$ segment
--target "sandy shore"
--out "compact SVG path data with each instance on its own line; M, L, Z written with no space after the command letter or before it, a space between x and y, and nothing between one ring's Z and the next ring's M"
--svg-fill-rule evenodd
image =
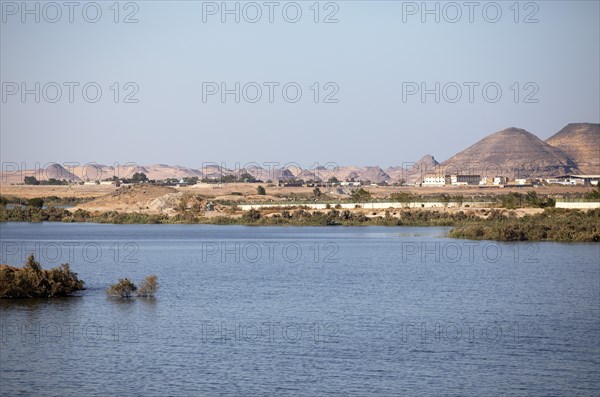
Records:
M67 186L42 186L8 185L0 186L0 195L26 198L55 196L61 198L72 197L89 199L90 201L78 204L70 210L82 209L92 211L139 212L149 214L163 214L174 215L180 211L183 199L185 208L203 211L209 202L217 201L213 211L206 211L204 216L240 216L243 212L240 207L236 208L229 205L222 205L217 202L264 204L282 203L303 205L308 197L312 197L313 187L278 187L265 185L267 195L256 195L257 184L243 183L221 185L201 184L185 187L170 187L146 185L123 186L119 188L110 185L86 186L79 185ZM464 202L468 202L470 197L503 194L511 192L525 193L532 190L541 195L559 195L569 193L587 193L591 188L580 186L572 187L554 186L535 188L487 188L465 187L430 188L400 187L379 187L369 186L363 188L370 192L375 199L387 198L394 193L402 192L418 195L434 195L442 193L464 196ZM351 208L352 213L361 213L367 216L384 216L386 211L390 211L392 216L399 216L400 212L408 209L370 208L366 204L363 208ZM455 207L440 205L433 208L414 208L409 211L429 210L448 212L464 211L471 212L483 211L476 205ZM339 188L320 188L330 202L349 198L347 194L340 194ZM541 209L532 208L516 209L516 216L539 213ZM266 214L282 210L264 208L260 211Z

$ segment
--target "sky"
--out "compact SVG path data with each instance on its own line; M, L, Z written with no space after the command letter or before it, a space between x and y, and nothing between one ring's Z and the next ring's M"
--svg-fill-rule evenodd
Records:
M233 167L235 163L297 163L307 167L318 164L394 166L431 154L440 162L489 134L510 127L524 128L544 140L571 122L600 122L600 1L476 2L334 1L258 2L148 1L122 2L74 2L72 8L63 2L1 1L0 76L2 83L0 118L0 153L2 164L16 162L32 169L36 163L167 164L198 168L205 162L216 162Z

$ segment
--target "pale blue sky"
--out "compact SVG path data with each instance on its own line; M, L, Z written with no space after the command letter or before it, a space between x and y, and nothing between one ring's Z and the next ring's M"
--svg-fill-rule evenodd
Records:
M298 2L304 14L297 24L283 21L280 7L275 9L275 23L269 23L265 14L260 22L221 23L219 15L208 15L204 24L202 11L207 2L137 1L136 24L113 23L112 1L101 2L102 18L95 24L86 22L77 8L72 24L65 13L57 23L33 22L32 16L23 24L19 13L2 1L0 76L6 101L1 103L1 154L3 162L34 162L163 163L200 167L203 162L252 163L295 161L303 165L332 162L342 165L400 165L430 153L441 161L492 132L511 126L522 127L545 139L570 122L600 122L600 9L598 1L558 1L520 2L519 24L514 22L513 1L499 3L503 13L498 23L487 23L482 15L483 1L475 11L473 24L465 14L457 23L435 22L432 15L423 24L419 15L402 15L411 8L408 1L337 1L337 23L313 23L312 1ZM269 104L266 87L259 103L234 102L231 95L224 104L215 95L202 102L202 82L233 83L297 82L304 92L298 103L287 103L276 89L275 102ZM466 86L458 103L436 102L431 94L423 104L417 95L402 99L403 82L427 83L478 82L473 103L468 102ZM31 94L23 104L19 95L6 95L7 83L19 83L78 82L73 103L69 103L65 86L60 102L35 101ZM81 85L96 81L104 92L98 103L86 103L81 94ZM503 91L499 102L487 103L481 93L482 85L495 81ZM134 82L139 86L138 103L123 103L123 83ZM338 103L323 103L323 83L336 82ZM526 82L534 82L540 90L533 96L539 103L523 103ZM321 103L313 103L312 83L321 82ZM112 83L121 82L119 103L113 103ZM521 83L519 103L514 103L513 82ZM539 23L523 23L523 18L534 11ZM121 10L120 19L134 10ZM320 17L334 10L331 5Z

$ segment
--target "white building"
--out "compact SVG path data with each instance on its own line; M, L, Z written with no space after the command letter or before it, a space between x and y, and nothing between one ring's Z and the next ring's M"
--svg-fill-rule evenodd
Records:
M481 179L481 175L456 175L456 174L450 176L450 181L451 185L457 186L474 185L479 185Z
M448 184L450 184L450 178L448 175L432 174L426 174L423 179L423 181L422 186L427 187L444 186Z
M552 178L546 179L546 183L551 184L568 185L566 186L577 185L584 185L585 181L584 179L575 177L568 177L564 178L559 177L555 178Z
M530 185L534 182L530 179L524 178L516 178L515 181L515 185Z
M596 186L599 184L600 180L600 175L572 175L569 177L579 180L583 181L583 184Z
M344 182L340 182L340 186L349 187L359 187L361 186L361 182L350 181L346 181Z
M493 180L493 185L499 186L500 185L504 185L508 182L508 178L503 176L495 176Z

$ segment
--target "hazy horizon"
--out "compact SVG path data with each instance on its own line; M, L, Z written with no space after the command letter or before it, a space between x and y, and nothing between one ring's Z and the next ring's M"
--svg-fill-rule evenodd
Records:
M471 24L466 6L460 9L461 17L447 3L427 2L438 15L421 12L421 2L359 1L320 2L318 16L311 2L297 2L303 15L293 24L294 6L284 19L281 8L293 2L281 2L269 23L265 6L260 21L252 23L256 10L246 2L228 2L231 8L239 6L240 21L218 9L222 2L177 2L149 1L121 3L118 16L108 3L100 3L102 15L97 24L86 21L78 7L70 24L66 7L58 21L51 24L57 10L40 8L40 21L2 1L0 76L3 84L0 118L1 162L48 163L52 162L166 164L198 168L203 162L234 163L295 162L307 167L315 163L386 167L414 161L429 153L441 162L491 133L510 127L522 128L545 140L570 123L600 123L600 20L599 2L520 2L518 12L508 3L500 3L501 16L495 23L493 2L482 2L474 9ZM302 89L302 97L295 103L278 90L290 82ZM487 85L503 90L498 101L486 99L481 88ZM236 103L234 94L210 95L210 89L233 89L238 81L240 102ZM440 82L439 104L435 94L410 94L417 88L433 89ZM34 89L40 83L38 104L34 94L21 95L20 88ZM103 92L98 102L87 101L97 85ZM86 99L80 89L88 83L94 83ZM263 91L259 101L252 103L257 85ZM63 94L54 104L56 84ZM463 92L455 104L456 86ZM267 97L273 86L273 104ZM73 86L73 103L67 96ZM473 101L467 98L472 87ZM93 20L93 9L86 16Z
M257 165L265 169L281 169L293 167L306 170L313 169L318 166L329 168L333 166L344 167L379 167L384 170L388 168L401 166L406 168L426 156L431 155L437 162L442 163L454 155L466 149L487 136L504 129L484 135L475 142L470 142L453 154L446 158L440 158L434 153L424 153L412 159L402 159L393 164L365 164L358 162L346 164L342 164L331 161L327 162L311 161L304 162L304 163L292 160L269 160L259 161L257 160L245 162L234 161L230 162L224 161L206 159L194 164L174 163L169 163L158 161L143 163L132 161L114 161L105 163L101 163L96 161L78 160L57 160L53 161L29 163L22 161L17 161L3 160L3 167L0 171L11 172L15 171L14 166L20 171L27 170L34 170L38 169L43 170L53 164L59 164L69 171L72 167L91 166L95 164L102 166L124 166L128 164L134 164L138 167L163 165L171 167L181 167L199 170L215 164L230 170L236 170L248 168L255 168ZM546 137L537 137L544 141L558 131ZM589 122L571 123L574 124L583 124ZM515 126L506 127L506 129L515 127L520 128Z

